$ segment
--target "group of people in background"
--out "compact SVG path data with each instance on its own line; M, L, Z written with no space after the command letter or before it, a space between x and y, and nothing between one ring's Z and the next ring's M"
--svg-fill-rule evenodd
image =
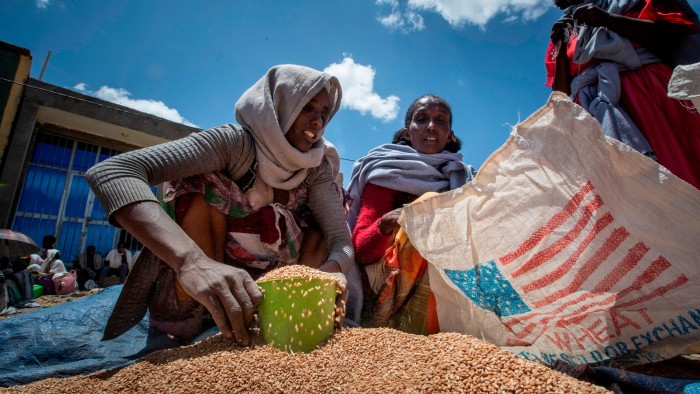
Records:
M88 290L95 287L103 287L106 281L109 276L114 276L119 278L119 283L123 284L126 280L128 274L132 267L137 255L126 248L125 243L119 242L117 247L109 251L104 259L101 254L97 253L94 245L87 246L84 253L78 254L73 262L73 267L77 272L77 279L80 290Z
M35 297L34 290L34 285L42 286L42 295L67 294L79 290L89 290L96 287L104 287L109 276L116 276L123 285L136 258L126 247L124 243L119 243L117 247L111 250L104 259L96 250L95 246L91 245L87 246L85 253L79 253L68 267L61 258L61 252L55 248L56 237L52 235L43 236L41 249L39 253L17 259L13 263L7 255L0 258L0 271L2 286L0 290L0 312L8 307L36 307L40 305L32 301Z

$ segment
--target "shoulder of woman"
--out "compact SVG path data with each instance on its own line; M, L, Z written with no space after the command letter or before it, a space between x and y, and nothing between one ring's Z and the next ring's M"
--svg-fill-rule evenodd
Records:
M250 132L240 126L228 123L223 125L208 129L200 132L201 138L208 139L207 143L217 147L217 148L226 162L226 171L235 179L239 178L252 166L255 159L255 142L253 137Z
M211 133L207 135L216 135L221 138L230 139L239 139L247 141L253 141L253 139L249 132L237 125L229 123L204 130L197 134L207 133Z
M333 169L331 164L324 157L320 165L316 167L309 169L306 179L307 183L311 185L312 184L328 179L333 180Z

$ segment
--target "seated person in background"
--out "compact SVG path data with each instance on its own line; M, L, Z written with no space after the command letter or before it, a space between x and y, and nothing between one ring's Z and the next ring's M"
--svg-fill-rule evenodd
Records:
M318 223L330 251L317 269L337 275L344 289L345 275L354 265L352 246L336 179L339 163L338 151L322 137L326 126L340 107L341 91L337 77L307 67L292 65L281 65L272 68L242 95L235 106L235 116L240 126L228 124L188 136L182 139L118 155L104 161L87 171L87 179L112 221L123 227L145 246L108 323L105 336L118 336L133 325L120 323L127 318L116 318L118 311L134 310L127 305L147 303L153 336L165 334L177 341L188 342L215 322L224 336L235 339L239 345L247 346L250 342L248 327L263 296L254 278L280 265L297 264L306 224L299 214L309 212ZM163 199L164 210L151 194L150 185L171 181ZM110 330L112 321L119 325L119 329ZM158 293L146 291L153 286L158 289ZM118 198L113 191L119 189L122 196ZM142 316L127 321L138 322Z
M57 240L54 235L47 235L42 238L42 251L39 256L43 259L47 258L49 250L55 250L55 258L59 259L61 258L60 253L57 249L53 249Z
M429 192L442 192L460 187L471 180L474 173L473 167L462 162L462 154L456 153L462 146L452 130L452 111L448 103L440 97L430 94L417 98L408 108L405 118L405 127L396 133L392 142L373 149L354 165L348 189L354 200L348 215L348 223L351 228L357 263L361 268L365 290L365 300L361 325L370 327L389 326L412 333L431 333L438 331L436 315L431 318L428 312L431 294L425 273L427 264L402 236L396 234L399 226L397 221L404 205ZM386 258L387 248L397 251L393 259Z
M0 272L2 272L5 277L6 277L14 272L13 267L8 256L1 256L0 259Z
M33 297L33 283L31 273L25 269L16 269L7 256L0 257L0 270L6 279L8 288L8 293L9 306L23 307L25 304L30 303Z
M2 272L0 272L0 315L12 312L12 305L9 300L8 289L6 284L6 280Z
M75 259L73 268L77 270L77 282L79 290L85 290L85 284L88 280L92 280L96 282L100 280L101 273L104 268L102 255L96 253L95 245L88 245L86 249L85 253L79 253Z
M59 255L58 250L54 249L48 249L46 252L47 257L43 259L38 254L32 254L30 257L31 264L26 269L36 275L33 282L42 285L45 289L45 294L56 294L57 285L63 277L67 276L68 274L64 264L58 257Z
M107 265L101 272L98 283L102 288L107 277L113 275L119 275L120 283L123 284L126 280L128 274L133 264L133 260L131 252L127 250L124 243L120 242L116 249L111 250L104 259Z

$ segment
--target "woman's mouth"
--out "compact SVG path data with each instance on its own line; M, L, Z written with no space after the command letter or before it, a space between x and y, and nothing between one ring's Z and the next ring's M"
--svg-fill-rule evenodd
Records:
M304 133L308 138L313 139L316 137L316 133L309 130L305 130Z

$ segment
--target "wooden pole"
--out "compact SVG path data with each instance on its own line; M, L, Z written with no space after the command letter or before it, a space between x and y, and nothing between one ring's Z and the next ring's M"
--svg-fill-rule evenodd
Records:
M51 56L51 52L49 49L46 56L38 79L41 80L43 80L43 76L46 68L48 64L49 60Z

